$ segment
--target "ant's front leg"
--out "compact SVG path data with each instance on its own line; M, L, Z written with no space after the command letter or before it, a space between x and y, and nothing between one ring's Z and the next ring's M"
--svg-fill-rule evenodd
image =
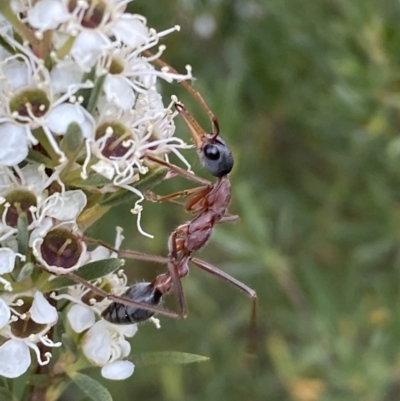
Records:
M156 157L151 155L152 154L146 154L146 158L151 161L157 163L166 167L171 171L189 180L208 186L212 185L212 183L211 182L188 171Z

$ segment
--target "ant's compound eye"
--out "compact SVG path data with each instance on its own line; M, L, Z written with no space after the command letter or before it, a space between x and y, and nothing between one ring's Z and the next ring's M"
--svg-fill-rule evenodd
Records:
M233 167L233 163L234 163L232 154L230 150L220 138L218 138L212 143L206 143L199 153L203 166L213 175L216 177L221 177L229 174Z
M216 146L212 144L206 144L203 149L205 157L211 160L218 160L220 157L220 153L217 147L218 146Z

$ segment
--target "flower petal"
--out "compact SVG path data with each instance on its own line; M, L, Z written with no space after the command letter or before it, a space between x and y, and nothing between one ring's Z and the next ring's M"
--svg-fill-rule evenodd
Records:
M11 314L10 309L4 300L0 298L0 329L1 329L9 322Z
M58 192L48 198L46 202L50 205L46 210L46 215L53 218L64 221L77 219L76 218L82 211L86 205L87 201L86 196L83 191L79 190L74 190L70 191L66 191L62 197Z
M9 378L15 378L20 376L26 372L29 367L31 363L31 358L29 348L24 342L11 339L3 344L0 348L0 375Z
M14 251L9 248L0 248L0 275L4 274L9 273L14 270L16 255Z
M31 25L35 28L39 29L43 31L57 28L59 24L65 21L70 17L62 2L54 0L42 0L35 3L35 5L28 10L28 20Z
M56 308L51 305L40 291L36 291L32 305L30 309L31 318L37 323L42 324L54 324L58 321L58 316Z
M75 62L85 71L89 71L91 67L94 66L101 55L103 50L109 43L101 34L95 31L82 31L76 38L73 46L71 50L71 54L74 58Z
M131 86L120 76L116 76L108 75L104 83L104 91L106 95L108 101L113 102L117 106L123 110L127 110L131 109L134 105L135 101L135 95Z
M78 304L72 306L67 315L70 324L72 328L76 333L80 333L84 331L94 325L95 321L95 315L93 311L89 308Z
M85 355L92 363L96 365L103 366L109 362L110 358L112 344L112 340L105 329L104 324L106 322L101 320L94 324L88 331L85 335L83 341L82 345L82 349Z
M129 361L116 361L112 363L105 366L101 370L102 377L112 380L123 380L129 377L133 374L134 370L134 364Z
M15 125L10 123L0 124L0 164L3 164L7 166L12 166L16 165L24 160L28 154L28 144L24 128Z

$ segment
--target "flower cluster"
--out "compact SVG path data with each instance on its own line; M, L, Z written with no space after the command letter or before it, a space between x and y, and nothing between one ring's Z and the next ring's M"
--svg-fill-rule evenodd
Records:
M166 48L159 41L166 35L178 30L178 26L160 32L148 27L144 17L125 12L129 0L2 0L0 7L0 334L0 375L9 378L19 377L30 368L32 360L40 365L49 364L55 347L59 350L59 365L63 359L63 338L67 337L81 347L86 367L89 363L102 367L103 377L121 379L131 376L134 366L125 359L130 353L130 345L126 338L132 337L137 330L136 325L116 326L98 317L110 302L100 297L82 283L77 284L70 281L75 273L110 293L123 294L127 288L126 277L119 268L122 262L101 245L92 250L84 241L84 230L113 206L131 198L139 232L148 236L140 223L144 190L159 183L166 175L166 168L146 159L149 154L164 159L171 151L187 164L180 150L189 147L180 139L173 136L175 132L173 103L164 104L157 87L158 78L168 82L191 79L190 67L183 76L157 66L155 62ZM115 247L120 245L123 237L118 229ZM57 337L59 324L65 335Z

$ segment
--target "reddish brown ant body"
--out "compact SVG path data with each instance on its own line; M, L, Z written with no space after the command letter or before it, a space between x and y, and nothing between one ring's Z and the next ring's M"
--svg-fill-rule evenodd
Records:
M160 304L163 296L170 292L173 287L178 297L180 310L176 317L182 318L186 316L186 309L181 279L188 274L188 263L191 262L202 269L232 284L244 292L253 300L252 321L255 321L257 296L254 290L215 267L199 259L192 257L192 253L204 247L210 237L214 224L230 221L234 221L238 218L226 213L231 197L231 186L228 176L233 166L233 158L231 152L219 135L219 126L217 120L205 103L200 94L193 89L188 83L182 82L185 86L205 108L212 122L214 130L211 134L206 134L197 122L181 103L176 102L175 107L187 124L191 132L199 156L203 166L218 179L214 184L172 165L149 154L148 159L166 166L176 173L194 181L206 184L200 187L163 197L156 197L155 201L168 201L181 196L190 196L185 206L186 210L196 215L192 220L178 227L171 235L168 242L169 256L166 260L169 272L158 275L151 283L139 283L129 288L123 296L133 301L141 303L151 308L140 308L114 302L103 312L102 317L113 323L120 324L129 324L146 320L154 315L154 308ZM118 251L119 256L137 258L137 253L132 254L128 251ZM161 65L166 66L163 61Z

